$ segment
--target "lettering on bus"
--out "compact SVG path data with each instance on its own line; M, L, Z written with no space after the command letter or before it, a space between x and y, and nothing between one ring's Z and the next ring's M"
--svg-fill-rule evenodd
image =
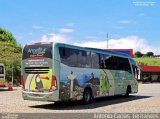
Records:
M29 45L24 47L23 52L23 59L34 58L40 58L38 57L43 58L52 58L52 52L51 54L52 50L52 45L50 44L44 44L42 45Z
M36 49L30 49L29 47L28 52L28 53L32 54L29 56L33 57L38 56L43 56L45 53L47 48L42 48L40 47Z

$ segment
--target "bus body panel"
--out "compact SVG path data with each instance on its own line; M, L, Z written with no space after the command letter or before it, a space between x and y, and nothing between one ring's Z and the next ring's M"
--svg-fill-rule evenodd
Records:
M46 58L44 59L42 65L45 61L47 65L43 65L42 67L49 67L48 72L39 77L49 77L48 80L44 80L49 82L41 82L46 86L47 90L46 91L42 90L37 90L35 80L36 80L36 76L41 74L27 74L25 68L28 67L33 67L28 63L31 62L35 65L35 64L39 64L39 60L38 62L32 59L31 60L25 60L25 58L22 62L22 73L25 83L25 90L22 91L23 95L23 98L27 100L52 101L58 101L77 100L81 100L83 97L84 89L89 87L92 91L92 95L94 98L98 97L107 96L111 96L125 94L127 89L127 86L131 86L131 93L137 93L138 91L138 83L134 77L133 74L134 71L132 65L136 65L134 61L130 61L130 57L112 53L113 52L102 52L98 50L69 45L64 44L60 43L53 43L52 46L51 55L52 53L52 58ZM106 69L100 68L84 67L70 66L63 63L62 58L60 55L60 47L68 48L73 49L80 50L92 53L92 52L109 56L114 56L128 59L131 69L131 71L118 70L113 70L105 68ZM56 79L56 90L49 92L49 88L51 85L53 79L53 75ZM78 60L82 60L84 59L80 59ZM73 62L71 62L71 66Z
M45 44L41 45L31 45L25 46L24 50L23 51L22 70L22 76L24 84L23 87L25 88L22 90L23 96L23 98L27 100L31 100L50 101L58 101L59 99L59 92L57 86L57 82L58 76L56 70L55 71L56 68L58 63L53 63L55 62L52 57L53 52L54 52L52 44ZM54 84L54 87L51 85ZM55 67L55 69L54 68L52 67ZM54 88L56 89L51 89ZM54 82L53 80L54 78Z
M88 69L71 67L65 65L61 63L61 68L60 66L61 71L60 76L60 93L59 91L60 100L64 101L69 100L81 100L83 97L83 92L85 88L86 87L90 87L92 90L93 97L112 96L116 95L125 94L126 92L127 86L131 85L132 91L132 93L136 93L138 88L139 87L134 87L134 85L137 85L134 79L129 79L128 77L130 76L126 76L127 74L129 72L115 71L105 70L105 71L101 69L92 69L86 68ZM110 72L109 74L105 73L103 74L100 72ZM120 74L119 77L116 77L115 74ZM130 74L128 74L128 75L132 75Z
M4 64L0 63L0 87L4 87L5 85L5 68Z
M98 96L99 96L100 91L99 87L100 83L100 74L99 69L87 69L81 68L69 67L61 63L61 67L60 82L60 99L63 100L71 100L69 99L76 100L81 100L83 97L83 92L85 88L86 87L90 87L92 90L92 92L95 97Z

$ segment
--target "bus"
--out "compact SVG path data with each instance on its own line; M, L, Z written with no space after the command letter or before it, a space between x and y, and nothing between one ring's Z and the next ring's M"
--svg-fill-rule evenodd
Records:
M5 67L3 63L0 63L0 87L5 87Z
M76 46L63 43L46 43L40 42L24 46L22 56L22 72L21 77L22 95L24 100L47 101L59 102L59 101L82 100L85 104L90 102L94 98L107 96L122 95L129 96L130 93L138 93L138 84L137 80L138 74L138 68L137 64L131 57L127 55L106 50L90 48Z

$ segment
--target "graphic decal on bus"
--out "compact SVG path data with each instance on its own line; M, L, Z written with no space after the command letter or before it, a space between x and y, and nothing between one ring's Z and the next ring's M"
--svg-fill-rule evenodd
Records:
M108 94L109 88L108 83L109 85L108 80L108 78L104 70L100 69L101 78L100 83L100 90L102 96L104 93L104 96L107 92Z
M75 46L65 44L57 43L35 43L37 44L27 45L23 48L22 65L22 71L21 80L23 96L24 99L32 100L47 101L60 101L79 100L83 99L84 103L88 102L93 98L105 96L124 95L124 94L129 95L128 92L133 93L138 91L138 87L136 79L133 76L133 70L131 66L134 65L134 61L132 64L130 61L131 58L125 55L104 50L91 48L83 48Z
M27 91L35 92L33 91L40 92L49 91L50 87L51 89L52 79L52 45L50 44L45 44L41 45L31 45L25 46L24 50L23 51L23 58L22 56L23 61L22 63L24 75L25 89Z
M114 90L115 92L114 85L114 78L112 74L109 70L95 69L85 69L73 67L70 67L61 63L61 67L60 82L60 99L63 100L73 99L78 100L82 99L84 89L86 86L90 86L92 88L92 92L95 97L111 95L114 95ZM111 85L112 87L109 86Z
M26 90L31 91L48 91L49 90L51 86L52 74L52 69L49 69L49 72L46 74L30 74L27 76L25 86Z
M106 77L108 80L108 95L112 96L113 94L114 96L115 90L115 78L112 72L116 72L118 71L106 70L108 69L103 69L105 73Z
M69 81L70 79L70 90L71 94L70 92L70 98L73 98L73 83L76 77L71 70L71 74L69 74L67 78L68 78Z

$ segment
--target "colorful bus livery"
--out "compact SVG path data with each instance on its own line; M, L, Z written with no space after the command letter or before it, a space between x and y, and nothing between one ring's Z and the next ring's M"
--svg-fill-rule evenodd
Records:
M138 84L136 79L138 75L138 68L135 61L131 57L126 55L105 50L96 49L90 48L85 48L66 44L60 43L37 43L35 44L25 46L23 50L22 71L22 78L21 80L22 84L22 88L23 98L27 100L52 101L57 102L55 101L83 100L86 104L93 98L105 96L123 95L123 94L127 96L131 93L138 93Z
M5 68L4 64L0 63L0 87L4 87L5 85Z
M50 98L47 98L48 94L49 96L53 95L51 94L53 90L56 90L56 81L53 71L52 67L53 62L52 55L52 44L43 44L39 45L26 45L24 49L23 49L22 68L22 73L21 80L23 95L24 99L32 100L36 100L35 96L37 96L37 100L43 100L50 99ZM53 93L55 94L59 91L57 91ZM58 100L57 97L54 100ZM45 95L43 94L47 94L47 96ZM46 96L45 97L41 97L44 96ZM53 99L51 98L51 99L52 101Z

